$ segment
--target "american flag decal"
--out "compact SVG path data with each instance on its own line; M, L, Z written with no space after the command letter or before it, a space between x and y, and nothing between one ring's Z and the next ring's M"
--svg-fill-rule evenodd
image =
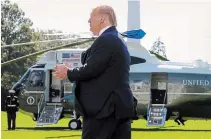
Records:
M71 55L70 53L70 58L80 58L80 54L75 53L75 55L73 52Z
M69 59L70 57L70 59L75 58L80 58L81 54L79 53L63 53L62 58L63 58L67 59L65 58Z

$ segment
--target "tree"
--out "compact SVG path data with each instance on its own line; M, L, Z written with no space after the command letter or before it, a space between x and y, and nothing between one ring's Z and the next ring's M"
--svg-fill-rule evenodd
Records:
M151 47L151 52L152 52L165 58L167 58L166 53L165 46L163 42L162 43L160 36L153 44L152 49Z
M12 3L8 0L3 0L5 1L1 1L1 45L7 45L17 43L22 43L27 42L34 41L38 39L40 34L35 33L35 32L32 28L33 23L30 19L25 17L25 13L20 9L16 3ZM2 95L9 90L12 86L12 82L16 82L18 80L19 76L23 74L26 70L28 66L35 62L36 58L37 57L34 57L29 59L15 63L9 65L4 67L2 67L1 83L2 83L1 87ZM1 54L1 61L3 62L22 56L36 51L37 48L35 44L27 46L21 47L9 47L2 49Z
M16 3L12 3L8 0L4 0L6 1L1 1L1 41L2 39L1 43L7 45L17 43L28 42L32 40L34 32L30 27L32 27L33 24L31 20L30 19L25 17L25 13L20 9ZM14 48L9 47L8 49L3 50L2 61L6 61L11 59L17 55L19 54L12 52Z

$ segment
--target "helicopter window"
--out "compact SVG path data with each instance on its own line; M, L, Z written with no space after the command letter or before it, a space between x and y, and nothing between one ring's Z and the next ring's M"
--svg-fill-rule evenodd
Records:
M22 77L21 79L21 83L25 84L29 77L30 73L29 69Z
M70 56L70 54L68 53L63 53L62 58L69 58Z
M29 85L33 87L43 87L44 85L44 71L39 70L36 70L32 71L32 72L29 79Z
M141 63L145 63L147 61L145 59L137 57L131 56L131 64L130 65L138 64Z
M158 89L161 90L166 90L167 86L166 82L158 82Z

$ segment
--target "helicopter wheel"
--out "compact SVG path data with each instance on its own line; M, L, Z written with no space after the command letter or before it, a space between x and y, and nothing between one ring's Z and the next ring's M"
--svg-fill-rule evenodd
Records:
M178 125L182 124L184 127L186 120L182 119L182 117L178 117L174 120Z
M37 120L34 116L32 119L33 121L37 121Z
M37 121L37 116L39 115L35 113L32 115L34 115L32 119L33 121Z
M82 122L81 121L76 119L74 119L70 120L70 122L68 124L69 129L72 130L78 130L82 128Z

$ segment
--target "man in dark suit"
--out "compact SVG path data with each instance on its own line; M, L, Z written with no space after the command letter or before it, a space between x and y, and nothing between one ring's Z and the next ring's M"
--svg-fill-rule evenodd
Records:
M131 139L131 120L134 116L133 96L129 86L130 56L126 45L122 39L118 37L118 33L116 29L117 24L115 14L112 8L108 6L99 6L92 11L91 16L89 20L90 25L90 29L93 33L95 35L99 36L94 42L91 47L87 50L83 56L83 60L84 64L82 67L71 69L68 64L59 65L55 67L55 71L53 74L57 78L61 80L67 78L72 82L76 82L76 88L75 92L77 105L76 106L77 111L81 112L83 119L83 128L82 139Z

